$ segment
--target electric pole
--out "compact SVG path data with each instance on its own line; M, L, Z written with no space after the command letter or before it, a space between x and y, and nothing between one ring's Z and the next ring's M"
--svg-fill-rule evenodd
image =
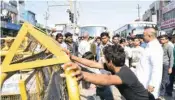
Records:
M49 18L49 11L48 0L47 3L47 9L45 13L45 23L46 33L48 34L47 26L47 22Z
M19 5L20 7L19 0L17 0L17 12L18 10L17 20L18 22L16 23L20 24L20 9Z
M138 8L138 17L140 21L140 10L141 8L139 4L138 5L137 10Z

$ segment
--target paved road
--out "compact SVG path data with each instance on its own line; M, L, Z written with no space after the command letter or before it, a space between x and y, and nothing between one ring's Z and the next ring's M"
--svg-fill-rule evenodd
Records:
M175 87L174 87L173 97L167 96L165 97L166 100L175 100ZM175 85L174 85L175 86Z

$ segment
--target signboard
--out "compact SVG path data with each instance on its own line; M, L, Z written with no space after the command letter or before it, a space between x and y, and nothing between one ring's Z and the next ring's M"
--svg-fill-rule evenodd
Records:
M175 18L168 20L161 23L161 28L163 29L175 27Z
M175 1L172 1L171 3L164 7L163 6L162 12L163 14L171 10L175 9Z

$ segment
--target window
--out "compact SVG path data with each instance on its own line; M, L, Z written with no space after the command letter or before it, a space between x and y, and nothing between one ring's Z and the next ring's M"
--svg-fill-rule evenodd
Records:
M168 21L167 20L175 18L175 9L172 10L164 14L163 13L163 17L164 21Z

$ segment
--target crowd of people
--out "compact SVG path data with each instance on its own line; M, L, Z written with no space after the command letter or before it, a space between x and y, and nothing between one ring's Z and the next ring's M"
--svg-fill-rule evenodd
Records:
M69 53L70 59L74 62L64 65L72 66L69 68L77 71L73 74L78 80L82 80L82 84L86 89L91 88L96 88L96 95L92 97L97 99L97 96L99 100L165 100L165 95L173 96L173 83L175 79L175 66L174 62L175 48L174 50L175 37L166 35L162 35L158 37L156 36L157 30L152 27L146 27L142 36L134 36L127 38L120 37L119 35L115 35L112 37L112 41L110 41L110 37L108 32L102 32L100 36L101 37L97 37L93 40L89 38L88 32L83 33L82 39L79 43L73 42L72 34L68 32L64 36L60 33L56 35L56 39L61 46L61 47L65 48L69 50L68 55Z

